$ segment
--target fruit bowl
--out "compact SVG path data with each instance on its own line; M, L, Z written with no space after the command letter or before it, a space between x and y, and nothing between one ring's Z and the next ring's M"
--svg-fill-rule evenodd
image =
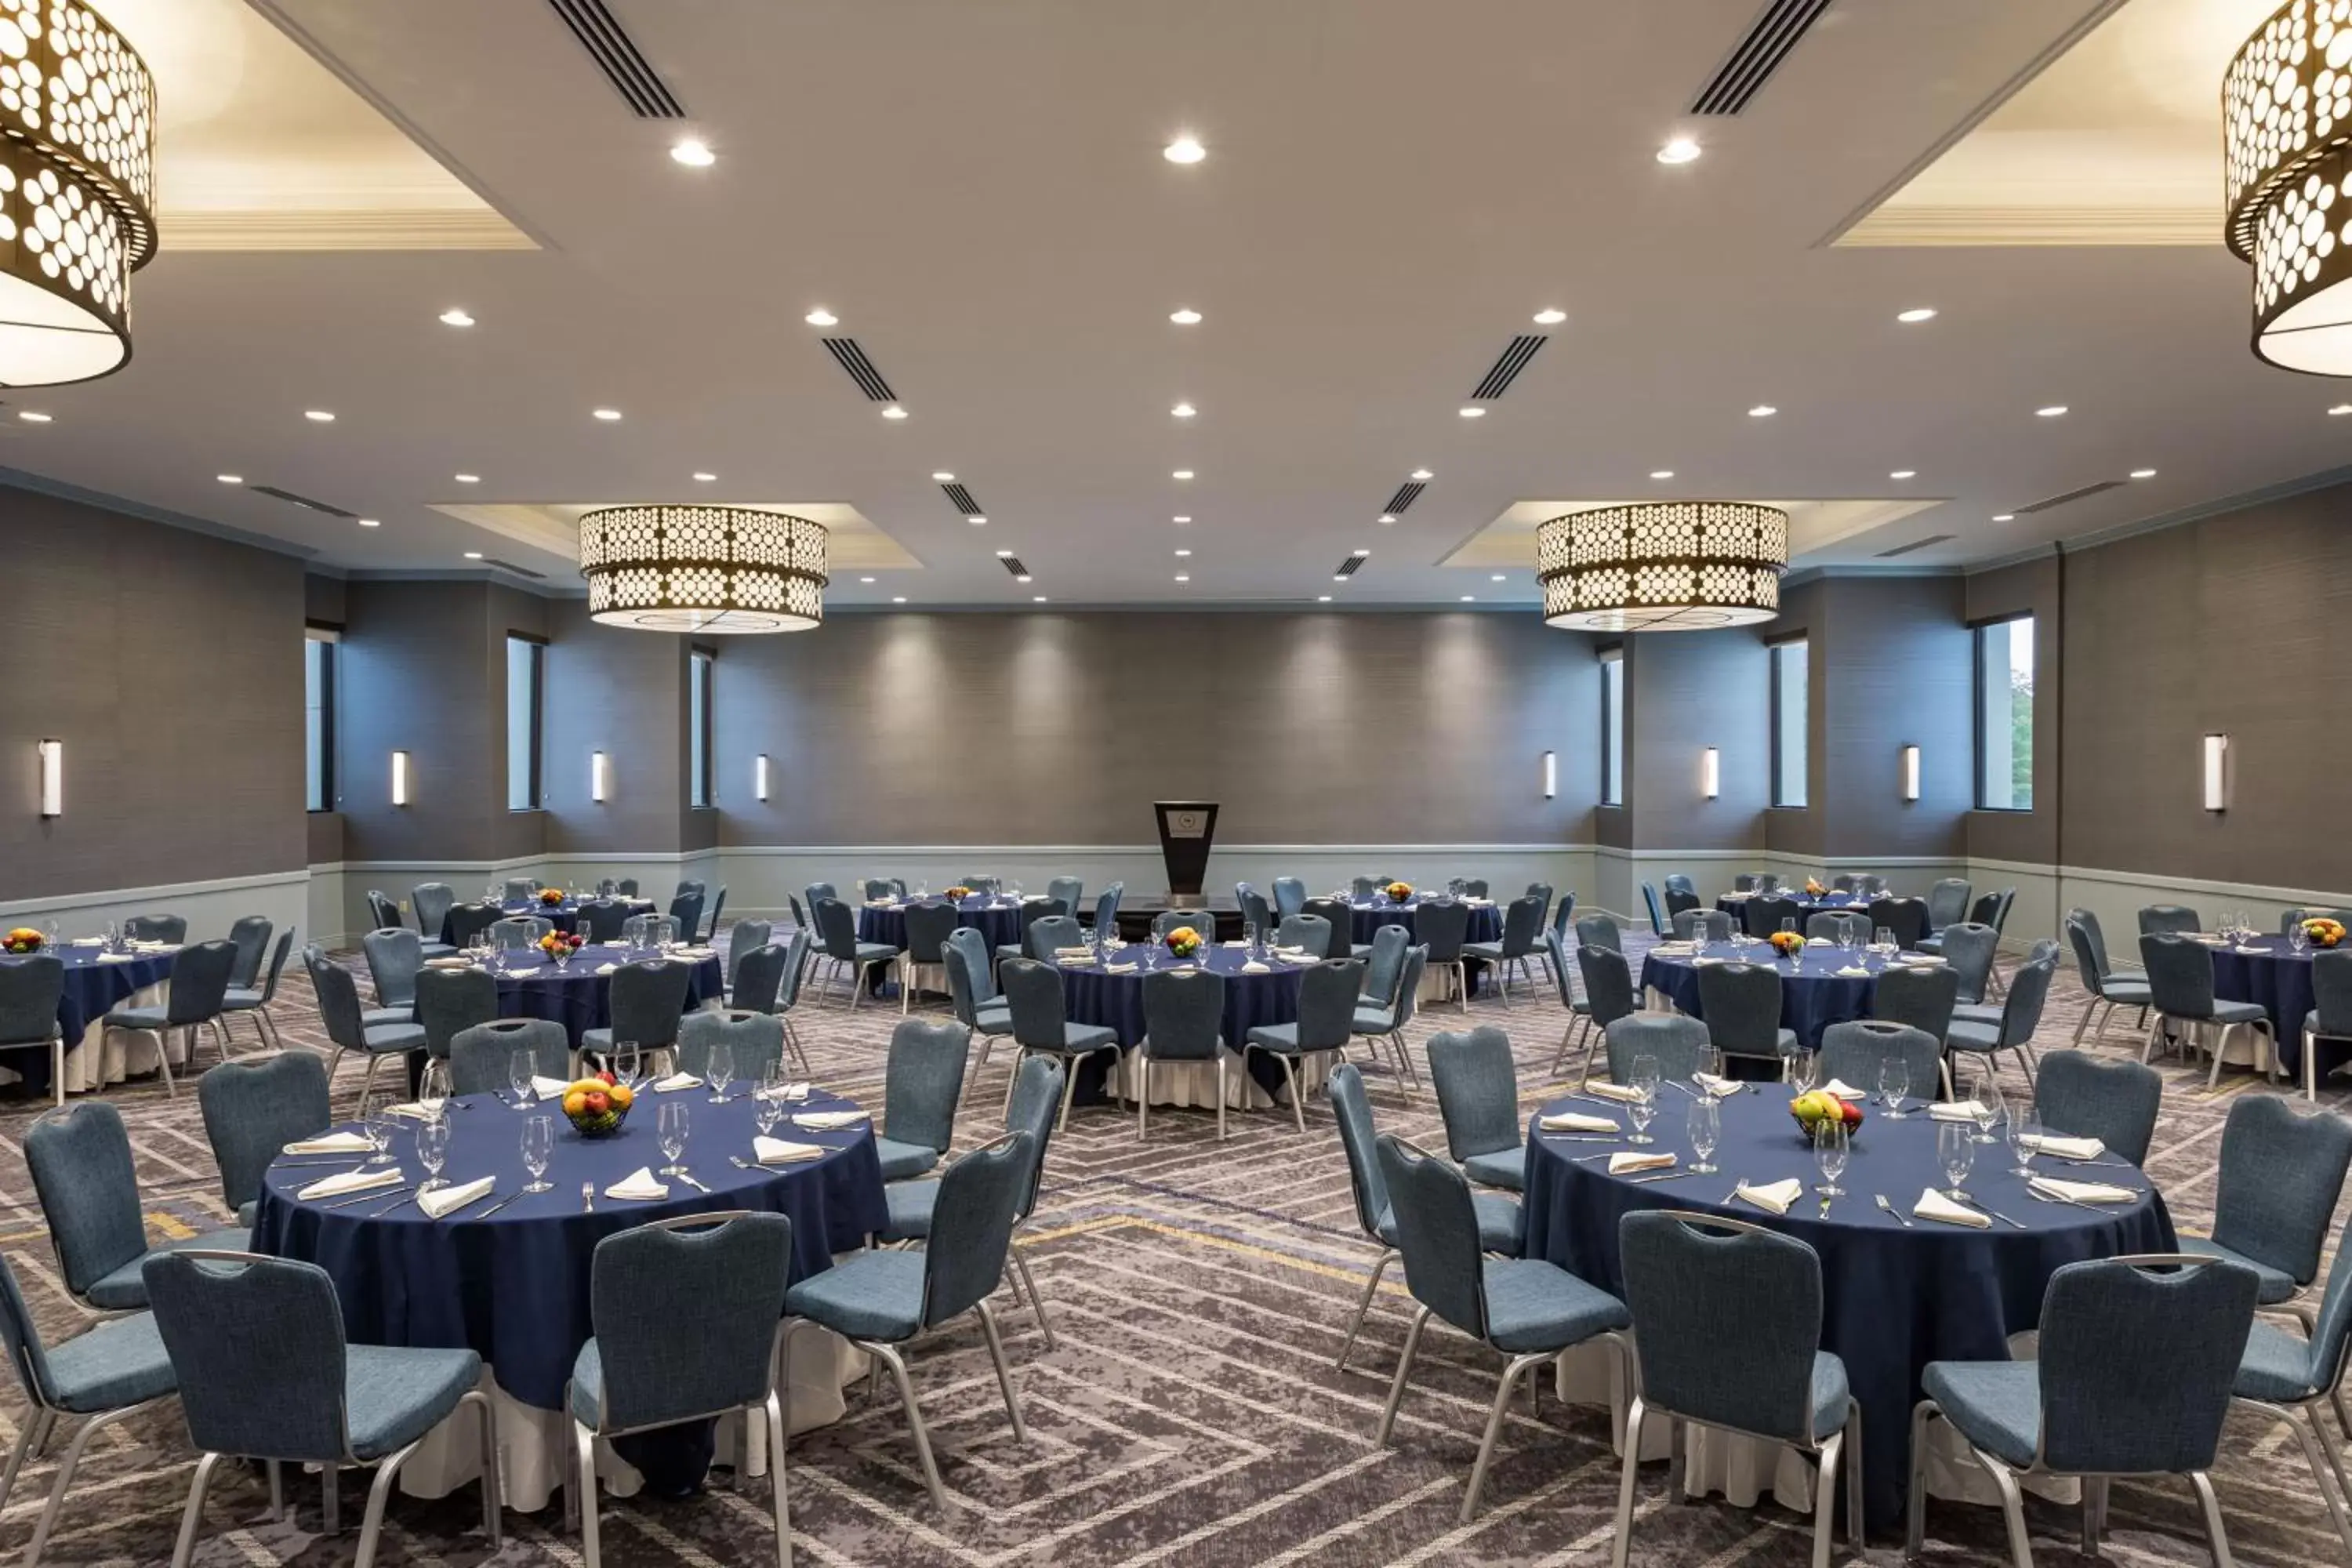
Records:
M575 1131L585 1140L611 1137L620 1131L634 1103L634 1093L607 1073L575 1080L567 1086L561 1100L562 1110Z
M1860 1104L1844 1101L1822 1090L1796 1096L1790 1105L1790 1113L1798 1124L1799 1135L1809 1144L1814 1141L1819 1126L1832 1119L1841 1120L1850 1139L1857 1134L1865 1118Z

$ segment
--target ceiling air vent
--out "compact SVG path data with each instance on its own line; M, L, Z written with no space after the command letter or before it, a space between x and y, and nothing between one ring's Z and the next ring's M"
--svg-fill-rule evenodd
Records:
M1367 553L1358 552L1347 557L1335 570L1334 580L1342 580L1350 577L1360 570L1369 558Z
M941 485L941 489L960 515L969 517L983 515L982 510L970 490L962 483L948 482Z
M343 520L353 520L357 514L336 506L272 486L265 485L254 485L247 487L254 492L263 494L316 512Z
M682 105L635 46L603 0L549 0L551 4L598 67L640 118L677 120L686 118Z
M828 337L821 340L825 347L871 401L881 403L896 403L897 395L854 338L843 337Z
M1714 116L1739 115L1829 5L1831 0L1769 0L1713 78L1692 102L1691 113Z
M1885 559L1900 556L1950 541L1954 536L1948 534L1933 534L1912 542L1877 552L1877 558Z
M2111 479L2086 486L2032 503L2012 509L2017 515L2028 515L2053 509L2121 486L2124 481Z
M1029 568L1016 556L1006 554L997 557L1000 563L1009 574L1018 580L1026 580L1030 574Z
M1491 400L1500 398L1549 338L1542 334L1522 334L1514 338L1470 395L1472 400Z
M535 580L542 580L545 574L540 572L520 566L499 558L488 558L479 563L481 566Z
M1401 515L1411 507L1426 488L1424 482L1409 482L1401 486L1391 497L1382 510L1388 515Z

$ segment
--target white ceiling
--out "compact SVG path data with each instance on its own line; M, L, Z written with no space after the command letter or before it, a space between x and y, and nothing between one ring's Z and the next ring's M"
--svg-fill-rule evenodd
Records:
M2335 386L2259 364L2247 351L2249 279L2218 242L2195 247L1863 247L1829 244L2113 0L1840 0L1740 118L1696 121L1682 112L1753 16L1758 0L611 0L719 156L706 170L669 160L678 124L637 120L539 0L252 0L541 249L175 249L167 187L161 256L133 281L135 358L109 381L14 397L55 422L0 421L0 465L296 544L350 570L462 570L472 549L568 580L562 532L439 510L624 500L826 498L898 542L916 565L836 575L835 604L987 605L1312 601L1380 605L1535 600L1528 552L1502 584L1472 537L1545 500L1809 497L1878 522L1832 533L1802 563L1858 563L1932 532L1955 536L1904 565L1982 561L2336 468L2352 447ZM1507 396L1475 422L1455 413L1496 354L1547 305L1569 312ZM912 416L880 419L801 319L821 303L866 347ZM2158 476L2010 525L1990 516L2145 465ZM226 471L382 519L366 530L215 481ZM1436 478L1398 524L1374 521L1396 485L1424 464ZM991 518L969 526L929 477L952 470ZM1677 168L1652 157L1671 133L1696 135L1706 155ZM1159 156L1180 131L1209 148L1190 168ZM152 47L167 110L185 69ZM1016 550L1037 580L1016 585L993 557ZM1343 586L1331 569L1363 547L1370 561Z

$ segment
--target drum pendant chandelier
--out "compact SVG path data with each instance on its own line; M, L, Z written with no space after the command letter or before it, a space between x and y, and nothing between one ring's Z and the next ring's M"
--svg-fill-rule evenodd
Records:
M782 512L721 506L658 504L609 508L588 512L580 519L581 571L588 584L591 617L601 624L658 631L749 634L806 630L822 624L827 568L827 533L823 524Z
M2253 268L2253 353L2284 368L2321 374L2352 375L2352 0L2291 0L2271 16L2232 59L2223 83L2227 244Z
M0 0L0 384L16 387L57 384L99 378L118 369L130 359L128 274L152 258L157 241L152 216L155 96L152 79L141 58L98 13L76 0Z
M1548 625L1565 629L1613 632L1714 628L1765 622L1777 615L1779 578L1788 561L1788 516L1782 510L1752 503L1715 501L1636 504L1603 507L1552 518L1538 527L1537 567Z

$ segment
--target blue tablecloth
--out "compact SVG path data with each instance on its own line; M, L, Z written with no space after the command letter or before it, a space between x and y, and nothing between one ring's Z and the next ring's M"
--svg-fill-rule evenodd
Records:
M98 946L62 943L54 951L63 965L63 989L58 1016L61 1033L68 1051L79 1045L89 1026L139 992L168 980L177 952L140 953L121 962L100 962ZM5 1053L5 1065L20 1076L27 1093L47 1094L50 1086L50 1057L47 1048L24 1048Z
M1784 891L1769 894L1759 894L1754 897L1775 899L1792 899L1796 903L1801 921L1817 911L1866 910L1871 900L1851 894L1831 893L1815 898L1800 891ZM1715 908L1732 916L1735 921L1744 923L1744 908L1752 900L1747 897L1726 895L1717 898Z
M603 1197L603 1189L643 1166L665 1166L656 1133L658 1106L676 1097L646 1094L617 1136L583 1141L553 1106L534 1109L555 1119L555 1150L546 1174L554 1190L520 1197L486 1220L473 1218L498 1200L489 1198L439 1221L426 1220L412 1202L374 1218L394 1198L331 1210L296 1198L300 1187L345 1167L274 1165L266 1175L253 1239L257 1251L317 1263L333 1279L350 1341L368 1344L476 1349L509 1394L535 1408L557 1410L578 1349L590 1336L590 1261L598 1240L652 1219L737 1207L785 1213L793 1219L793 1279L825 1270L835 1252L854 1249L887 1221L887 1205L870 1128L818 1132L780 1124L777 1136L833 1149L823 1160L770 1169L739 1170L727 1156L750 1157L756 1130L751 1096L712 1106L707 1089L685 1091L692 1127L683 1163L712 1191L706 1195L670 1177L668 1200L639 1204ZM527 1180L519 1154L523 1117L491 1096L472 1096L448 1113L453 1135L444 1178L457 1184L494 1173L499 1196L517 1193ZM411 1131L396 1133L392 1155L409 1178L422 1178ZM818 1092L808 1109L846 1109L853 1103ZM598 1188L594 1212L583 1212L580 1189L585 1180Z
M1811 1153L1787 1111L1789 1091L1767 1084L1722 1102L1716 1173L1639 1185L1606 1174L1605 1161L1578 1162L1570 1156L1601 1152L1598 1144L1543 1141L1532 1118L1527 1190L1528 1254L1559 1265L1598 1287L1622 1295L1617 1241L1621 1216L1633 1209L1671 1208L1719 1212L1799 1237L1820 1254L1824 1292L1823 1348L1841 1355L1863 1408L1867 1520L1876 1528L1897 1523L1906 1496L1909 1413L1921 1394L1919 1373L1930 1360L2006 1360L2008 1335L2035 1327L2048 1278L2065 1263L2130 1253L2176 1252L2174 1226L2158 1194L2098 1213L2030 1196L2005 1144L1976 1145L1977 1163L1963 1185L1981 1202L2025 1225L1979 1231L1922 1219L1906 1230L1874 1204L1883 1193L1907 1215L1927 1185L1948 1186L1937 1158L1937 1123L1919 1112L1890 1123L1871 1106L1829 1219L1821 1219ZM1758 1184L1800 1176L1808 1191L1786 1217L1726 1199L1740 1179ZM1691 1097L1668 1087L1653 1134L1686 1166L1693 1161L1685 1131ZM2136 1171L2050 1166L2052 1175L2146 1186ZM1539 1111L1601 1112L1601 1105L1562 1099Z
M2292 951L2284 935L2263 935L2242 945L2264 950L2258 955L2219 946L2212 949L2216 996L2223 1000L2253 1002L2263 1006L2273 1023L2278 1043L2282 1068L2293 1080L2300 1082L2303 1024L2315 1005L2312 977L2312 948L2298 955ZM2318 1068L2321 1079L2352 1058L2352 1046L2323 1041L2318 1047Z
M1144 1036L1143 985L1147 971L1140 965L1150 953L1160 967L1175 966L1164 951L1137 943L1110 955L1112 963L1139 965L1129 973L1108 973L1101 963L1062 967L1066 1017L1072 1022L1112 1027L1122 1048L1134 1046ZM1269 958L1267 973L1241 973L1247 956L1244 949L1217 947L1207 950L1208 967L1224 976L1223 1037L1229 1047L1240 1053L1251 1028L1297 1021L1302 965ZM1097 1103L1105 1100L1104 1082L1108 1066L1108 1053L1099 1053L1078 1065L1073 1100L1080 1103ZM1278 1060L1255 1052L1251 1055L1251 1076L1271 1093L1281 1089L1286 1079Z
M1400 905L1383 898L1350 901L1351 942L1360 945L1370 943L1380 927L1402 924L1417 937L1416 915L1423 900L1417 895ZM1502 914L1494 903L1473 904L1465 940L1471 942L1499 941L1502 933Z
M1703 1019L1696 956L1743 959L1759 964L1769 963L1780 973L1782 1000L1781 1026L1795 1032L1802 1045L1818 1048L1822 1034L1832 1024L1871 1016L1876 973L1890 963L1886 957L1858 949L1842 952L1828 942L1811 943L1795 961L1773 958L1770 948L1758 942L1741 949L1731 943L1704 943L1693 956L1651 953L1644 957L1640 984L1666 996L1678 1011ZM1871 976L1845 976L1834 972L1847 966L1870 969Z
M958 902L959 926L978 929L991 947L1013 945L1021 941L1020 900L1003 897L979 896ZM859 941L887 945L904 952L906 948L906 904L862 907L858 912L857 933ZM914 902L941 902L945 900L931 900Z
M573 1048L578 1048L584 1030L609 1026L610 976L595 973L603 963L621 964L646 956L624 946L593 944L581 948L565 971L550 962L502 970L495 969L501 1016L546 1018L564 1025ZM715 955L684 962L691 963L686 1006L689 1011L722 995L726 980L720 960Z
M580 904L577 900L568 899L561 904L550 906L534 900L504 900L500 906L504 915L510 917L536 916L549 920L557 931L568 932L575 929ZM656 912L656 906L651 900L612 900L625 905L630 914ZM437 941L454 945L454 932L449 918L446 917Z

